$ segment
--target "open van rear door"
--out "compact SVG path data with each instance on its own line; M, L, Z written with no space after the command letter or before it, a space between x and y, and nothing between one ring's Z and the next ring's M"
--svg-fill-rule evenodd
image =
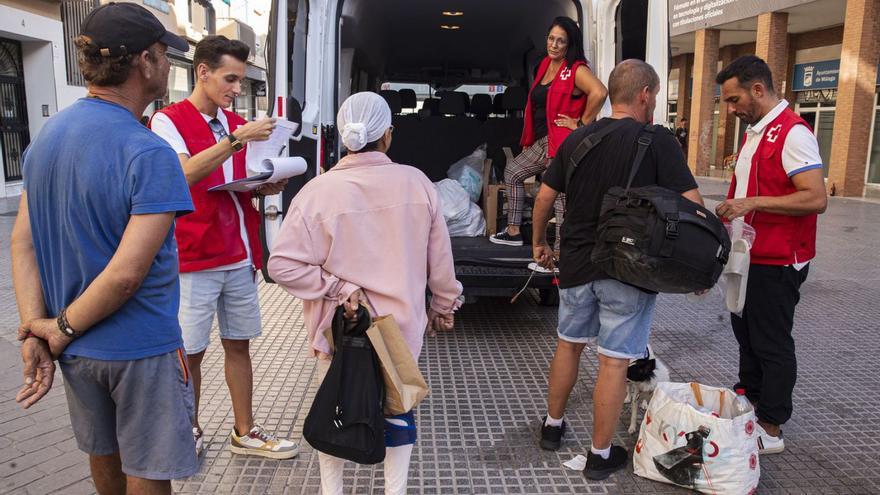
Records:
M265 279L270 280L265 267L271 247L291 200L304 184L319 173L318 151L320 144L321 130L312 125L308 114L304 115L306 103L306 48L308 29L309 0L272 0L270 14L265 57L267 63L269 111L268 115L289 120L300 124L299 129L288 145L287 155L304 157L308 168L303 175L291 178L282 194L260 198L259 209L262 217L261 238L264 259L263 272Z

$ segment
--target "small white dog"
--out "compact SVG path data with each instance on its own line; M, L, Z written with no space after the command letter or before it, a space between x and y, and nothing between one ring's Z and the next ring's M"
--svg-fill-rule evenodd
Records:
M651 397L658 382L670 380L669 370L661 360L655 356L649 345L645 353L645 357L631 360L627 371L627 394L625 402L631 404L631 414L628 434L634 434L637 430L638 409L647 409L648 401Z

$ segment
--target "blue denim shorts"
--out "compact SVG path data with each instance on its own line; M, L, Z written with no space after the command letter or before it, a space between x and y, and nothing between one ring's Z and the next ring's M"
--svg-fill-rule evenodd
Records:
M598 352L609 357L627 359L642 357L648 343L656 296L613 279L604 279L587 283L583 285L560 290L560 300L558 318L558 335L561 340L574 343L597 343Z
M220 338L231 340L248 340L258 337L261 333L260 309L254 271L250 266L229 270L180 273L180 298L179 317L185 349L188 354L195 354L206 350L210 342L210 335L215 315L218 319Z

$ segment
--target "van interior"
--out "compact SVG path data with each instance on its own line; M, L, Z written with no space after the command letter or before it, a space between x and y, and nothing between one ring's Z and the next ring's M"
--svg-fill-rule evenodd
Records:
M584 27L590 15L582 6L590 3L571 0L339 0L337 12L339 22L334 109L351 94L362 91L378 92L387 100L393 114L393 142L388 154L393 161L419 168L434 182L446 178L449 167L485 142L491 166L484 171L484 180L502 184L507 161L521 151L520 144L527 93L538 65L546 54L546 36L554 18L567 15ZM526 244L520 248L491 244L486 237L452 239L458 275L466 287L483 285L489 277L497 288L519 286L528 274L525 267L531 259L530 228L523 228ZM647 0L622 0L617 8L617 57L644 57ZM288 23L292 31L288 46L296 53L301 43L308 0L288 0ZM333 125L326 119L322 125L322 165L331 168L341 151ZM503 210L503 195L497 190L484 187L481 205L488 212L486 199L492 197L499 213ZM491 213L487 217L490 233L505 226L505 219ZM290 74L302 74L302 68L294 56ZM298 97L304 86L294 80L291 94ZM595 37L589 32L585 34L588 56ZM536 281L550 288L550 277L536 277ZM474 284L469 284L467 271L474 271Z
M519 143L528 88L535 69L545 54L547 30L555 17L564 15L580 21L579 5L571 0L484 0L477 2L433 0L345 0L341 7L340 66L338 104L355 91L377 91L387 99L393 112L394 141L388 156L397 162L419 167L433 182L445 178L447 169L457 160L468 155L482 143L487 143L487 155L492 161L496 179L502 181L506 157L503 148L507 146L514 155L520 151ZM430 89L418 96L413 89L380 89L388 83L417 83ZM472 88L503 86L506 91L497 93L457 90L465 84Z

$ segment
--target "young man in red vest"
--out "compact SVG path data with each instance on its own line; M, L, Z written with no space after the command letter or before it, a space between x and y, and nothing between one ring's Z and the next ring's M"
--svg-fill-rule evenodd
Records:
M249 341L261 334L260 310L257 296L256 275L262 264L262 252L259 231L260 220L249 192L209 191L211 187L246 177L245 146L248 142L267 140L274 127L274 119L268 118L248 123L236 114L226 110L240 93L249 49L244 43L219 36L208 36L197 44L193 62L197 79L193 94L187 99L164 108L152 118L151 128L168 142L178 155L192 195L196 212L177 221L176 234L179 249L181 296L179 318L194 384L196 413L193 432L198 452L202 449L202 432L198 420L201 374L200 366L210 339L210 332L215 314L218 318L220 335L225 355L225 374L232 401L235 422L230 438L232 452L281 459L294 457L297 453L297 444L276 437L254 421L252 411L252 374ZM255 192L266 195L277 194L284 188L286 181L264 185Z
M750 55L735 60L718 74L716 82L721 85L721 96L729 111L748 125L727 199L716 207L717 214L727 220L743 217L756 231L748 276L745 305L741 315L731 314L732 327L740 348L739 388L744 389L747 397L755 405L759 423L759 447L762 454L782 453L784 445L780 426L790 418L792 411L792 394L797 375L795 349L792 333L794 311L800 297L799 288L807 277L810 261L815 255L817 213L824 212L827 202L822 163L817 142L808 124L788 107L788 102L779 98L775 92L769 67L758 57Z

